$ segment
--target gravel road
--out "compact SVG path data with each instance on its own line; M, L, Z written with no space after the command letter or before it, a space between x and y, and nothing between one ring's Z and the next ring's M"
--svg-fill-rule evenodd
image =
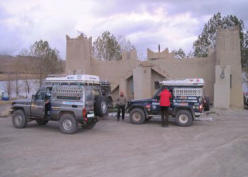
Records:
M0 177L76 177L80 176L87 177L165 177L248 177L248 111L240 111L218 111L218 114L211 115L214 119L211 121L195 121L193 126L189 127L179 127L172 124L167 128L161 128L159 120L152 120L142 125L134 125L129 123L128 120L118 122L113 118L109 118L99 121L95 127L91 130L81 130L76 134L72 135L60 134L57 123L49 121L48 125L40 127L34 122L29 124L27 128L23 129L16 129L12 127L11 118L0 118Z

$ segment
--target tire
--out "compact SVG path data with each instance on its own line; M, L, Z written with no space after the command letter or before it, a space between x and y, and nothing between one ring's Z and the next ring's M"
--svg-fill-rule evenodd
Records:
M59 125L60 130L62 133L71 134L76 133L78 130L78 124L76 120L72 114L62 114L61 118L60 116Z
M146 119L144 111L140 108L135 108L131 110L130 115L130 119L131 123L136 124L140 124L144 123L145 119Z
M179 110L176 115L176 123L179 127L180 126L184 127L191 126L193 122L193 118L191 112L187 110Z
M36 120L36 121L39 126L46 125L48 122L48 120Z
M15 110L13 114L12 115L12 123L15 128L25 128L27 124L27 122L24 112L21 110Z
M92 121L90 122L81 126L86 129L91 129L96 125L96 121Z
M95 102L94 111L97 116L103 117L108 114L108 105L105 97L101 96L97 96Z

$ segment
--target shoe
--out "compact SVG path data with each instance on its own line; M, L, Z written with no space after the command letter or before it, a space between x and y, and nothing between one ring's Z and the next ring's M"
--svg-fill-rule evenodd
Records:
M118 121L121 119L117 118L117 122Z
M161 126L165 128L169 126L166 124Z

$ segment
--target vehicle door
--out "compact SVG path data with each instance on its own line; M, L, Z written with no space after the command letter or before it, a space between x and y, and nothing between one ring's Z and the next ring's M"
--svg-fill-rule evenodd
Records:
M162 90L162 88L161 88L157 90L152 99L151 108L151 112L153 115L157 115L160 114L160 94Z
M46 90L44 89L40 89L32 99L31 110L31 116L36 117L43 118L45 114L45 98Z

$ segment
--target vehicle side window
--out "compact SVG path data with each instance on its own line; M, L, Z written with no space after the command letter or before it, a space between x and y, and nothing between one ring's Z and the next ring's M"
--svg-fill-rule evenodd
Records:
M35 99L38 100L44 100L45 99L45 95L46 93L39 90L36 94Z

